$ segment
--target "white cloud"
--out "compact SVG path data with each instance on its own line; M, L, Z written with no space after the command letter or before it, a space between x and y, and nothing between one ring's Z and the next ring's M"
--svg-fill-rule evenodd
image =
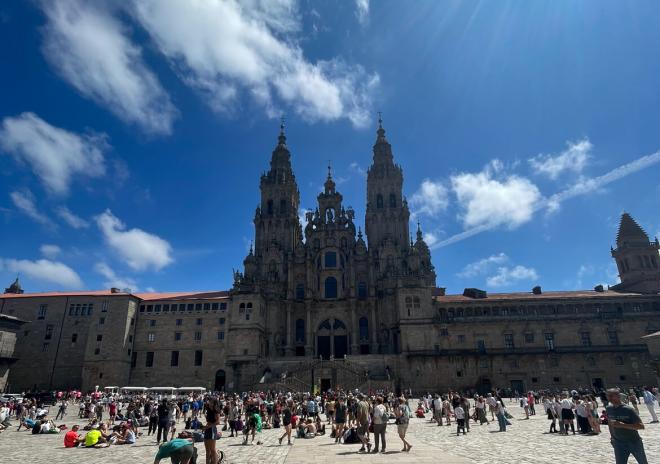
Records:
M410 204L413 210L413 217L419 215L426 215L432 217L436 216L447 208L449 204L449 200L448 189L442 183L432 181L429 179L424 179L417 191L413 194L410 200Z
M487 278L486 282L488 287L500 287L507 286L520 281L534 281L538 279L538 275L535 269L519 265L512 267L503 266L498 268L496 274L493 275Z
M364 25L368 23L369 17L369 0L355 0L356 6L356 15L360 24Z
M593 146L587 138L585 138L577 142L567 142L567 149L562 152L558 155L552 155L540 154L528 160L529 163L536 172L555 180L564 173L570 171L580 174L586 166L590 158L590 154Z
M27 260L5 259L0 258L0 269L4 269L10 272L23 274L31 278L51 284L57 285L66 289L79 289L83 287L83 282L75 271L63 263L46 259L41 259L34 261Z
M101 177L105 172L104 158L103 151L107 145L103 136L87 135L80 135L51 125L33 113L25 112L18 116L5 118L0 129L0 148L13 155L18 161L27 163L42 182L47 190L56 194L67 194L73 177Z
M367 171L363 168L356 162L352 162L349 166L349 170L354 172L363 177L367 177Z
M173 262L171 245L166 240L137 228L127 230L125 225L108 209L95 218L98 226L108 244L119 256L127 264L134 269L140 271L150 268L159 270Z
M482 171L476 174L468 173L462 173L451 177L451 185L462 211L461 219L465 228L506 226L511 230L530 220L541 197L539 190L532 182L525 178L514 175L505 175L500 160L494 160Z
M35 203L34 197L30 191L27 190L22 192L14 191L10 193L10 197L16 208L35 221L41 224L49 226L54 226L54 225L48 216L39 211Z
M174 65L176 71L184 82L203 93L207 101L215 111L232 113L239 105L239 96L247 94L272 117L280 115L283 111L281 106L291 107L295 113L311 121L331 121L347 117L356 127L364 127L370 122L371 97L379 82L378 74L368 74L360 65L349 65L339 58L309 62L291 32L298 28L297 3L291 0L276 3L257 1L246 3L229 0L190 3L173 0L133 0L133 14L150 35L158 48Z
M54 259L61 253L61 249L59 246L51 244L45 244L41 245L40 250L41 254L46 258L50 259Z
M461 272L457 274L460 277L473 277L482 274L490 269L495 265L500 265L506 263L509 259L507 255L501 252L498 254L492 255L488 257L466 265Z
M134 279L127 277L119 277L111 267L104 262L99 262L95 264L94 269L97 273L103 276L106 280L102 285L107 288L112 288L114 287L122 289L129 289L134 292L139 290L136 282Z
M84 96L105 107L124 122L137 125L147 133L160 134L170 134L177 112L154 73L150 71L142 59L140 50L128 37L129 31L110 12L103 9L102 2L90 2L75 0L53 0L40 3L48 20L44 30L43 54L61 76Z
M89 225L88 221L78 216L72 212L65 206L61 206L55 210L56 214L65 222L70 226L75 229L87 228Z
M428 247L431 247L437 243L439 239L437 233L433 232L427 232L423 234L423 238Z
M584 278L588 276L592 276L594 272L594 267L591 265L584 265L584 264L579 267L576 278L576 289L583 289L583 282Z

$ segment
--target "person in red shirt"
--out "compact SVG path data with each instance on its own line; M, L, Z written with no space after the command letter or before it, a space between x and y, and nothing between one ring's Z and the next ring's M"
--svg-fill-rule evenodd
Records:
M79 427L78 425L74 425L71 430L66 433L64 437L64 444L65 448L75 447L85 439L78 434Z

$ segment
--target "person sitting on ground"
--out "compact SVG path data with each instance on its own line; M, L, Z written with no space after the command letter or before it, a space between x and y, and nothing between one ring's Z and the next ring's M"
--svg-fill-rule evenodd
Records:
M135 444L136 440L136 435L128 424L124 423L120 425L120 432L113 434L114 439L113 443L118 445L127 444Z
M84 438L78 433L79 425L73 425L70 431L67 432L64 437L64 444L65 448L72 448L78 446L80 443L84 442Z
M103 448L109 446L106 438L105 438L100 430L98 425L94 425L90 431L86 435L84 440L84 444L86 448Z
M317 429L316 425L312 419L312 417L308 418L304 427L304 438L313 438L315 437L317 433Z
M161 460L170 457L172 464L189 464L197 461L197 450L193 445L191 440L177 438L164 443L160 446L154 460L154 464L159 464Z
M315 424L316 432L319 435L325 435L325 423L324 425L321 421L320 416L317 415Z

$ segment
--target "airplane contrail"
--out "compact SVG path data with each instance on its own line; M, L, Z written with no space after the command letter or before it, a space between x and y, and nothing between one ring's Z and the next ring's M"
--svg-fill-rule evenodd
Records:
M652 154L644 156L629 163L619 166L600 176L593 178L582 180L577 184L573 186L541 200L534 206L533 212L548 208L555 208L564 201L575 197L589 193L620 179L660 162L660 150ZM453 244L481 233L496 228L502 224L486 224L472 228L451 236L434 244L431 248L435 249Z

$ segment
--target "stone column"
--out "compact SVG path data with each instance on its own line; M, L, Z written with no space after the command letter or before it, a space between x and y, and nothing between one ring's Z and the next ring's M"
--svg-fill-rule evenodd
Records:
M351 325L353 333L351 339L351 354L355 355L359 354L359 327L357 322L356 311L356 302L354 298L350 300L351 321Z
M374 300L370 302L371 315L370 319L369 324L371 328L371 348L370 350L372 354L377 354L378 352L377 330L376 315L376 304Z
M313 355L314 347L313 333L311 325L311 304L309 300L305 302L306 308L306 335L305 352L306 356Z
M292 309L290 305L287 305L286 310L286 326L285 330L286 336L285 355L292 355L293 353L292 337L291 322Z

